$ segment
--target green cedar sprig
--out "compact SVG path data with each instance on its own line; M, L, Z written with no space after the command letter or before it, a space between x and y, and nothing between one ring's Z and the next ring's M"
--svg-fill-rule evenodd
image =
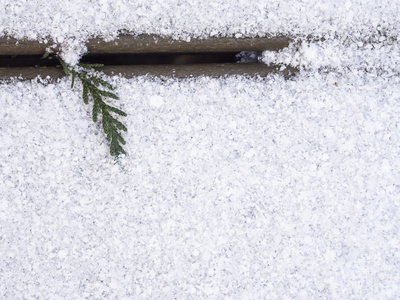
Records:
M120 121L113 117L111 113L114 113L121 116L127 116L127 114L121 110L106 104L103 100L104 97L120 100L118 96L112 92L99 88L101 87L113 91L114 87L109 83L97 76L89 72L94 69L92 68L105 66L102 64L98 64L78 63L76 68L69 66L61 57L57 56L66 74L72 74L72 79L71 88L73 88L76 77L81 81L83 88L82 97L85 104L89 104L89 94L93 100L92 120L96 123L98 120L98 115L101 114L102 118L102 126L105 133L110 144L110 154L113 156L117 156L121 154L127 154L120 144L125 145L126 143L119 131L127 131L127 128ZM43 58L47 57L46 52Z

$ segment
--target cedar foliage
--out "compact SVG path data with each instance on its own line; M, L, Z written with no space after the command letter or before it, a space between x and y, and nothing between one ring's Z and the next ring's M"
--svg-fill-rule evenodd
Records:
M116 89L109 83L97 76L92 74L93 68L105 66L102 64L96 64L78 63L76 67L72 67L66 64L62 58L57 55L57 58L60 62L66 74L72 74L72 79L71 88L73 88L76 77L81 81L83 89L82 95L83 101L86 105L89 103L89 98L93 99L92 119L95 124L98 120L98 115L101 114L102 126L105 133L110 144L110 154L113 156L117 156L121 154L127 154L120 144L125 145L126 143L119 131L127 131L127 128L110 113L113 113L122 116L128 116L125 112L107 104L102 100L106 97L119 100L118 96L112 92ZM45 58L49 56L47 51L42 57Z

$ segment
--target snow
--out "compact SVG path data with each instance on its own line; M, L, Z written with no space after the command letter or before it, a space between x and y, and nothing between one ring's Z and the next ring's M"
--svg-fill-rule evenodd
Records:
M332 73L306 75L287 81L278 76L260 79L238 77L166 80L143 77L133 79L113 78L121 98L120 104L129 114L125 121L130 132L125 135L128 156L116 161L109 157L103 134L90 119L89 108L81 103L79 88L70 91L68 79L46 84L35 82L5 84L1 86L1 152L4 159L0 165L2 205L1 210L2 298L133 298L316 298L394 298L399 291L399 190L400 162L398 154L400 141L399 79L395 76L388 79L364 74L357 80Z
M308 41L303 41L299 44L294 42L288 47L278 52L272 51L264 51L262 61L267 64L274 64L279 63L292 66L311 71L326 70L330 71L334 70L341 73L352 73L358 71L373 73L378 76L393 76L399 74L400 66L400 44L396 41L388 39L381 41L353 43L343 43L343 41L336 39L330 38L322 42Z
M398 26L399 4L395 1L272 1L249 5L249 1L152 1L78 1L58 2L3 0L0 9L0 31L19 38L52 38L63 45L64 56L73 61L79 59L84 41L95 34L110 39L121 29L136 33L156 33L181 38L216 36L246 36L288 33L297 40L288 48L278 53L264 52L262 58L265 63L279 63L300 67L300 74L290 79L277 75L261 78L240 77L175 79L146 77L128 79L117 76L109 77L121 99L111 103L129 114L122 120L129 130L124 135L128 156L117 159L110 157L108 145L99 125L91 121L91 106L84 105L78 83L71 91L69 77L56 81L40 79L24 82L16 80L0 83L0 298L5 299L366 299L396 299L400 291L400 210L399 197L400 157L400 92Z
M207 1L192 0L188 1L176 0L155 0L150 2L146 0L115 0L111 1L75 0L54 1L34 0L2 0L0 7L0 35L12 36L21 39L46 40L51 39L64 48L75 48L77 43L83 48L84 42L95 35L110 41L122 32L137 34L154 34L187 40L193 37L205 38L218 36L247 37L273 35L285 35L306 37L310 35L316 37L323 38L335 36L345 39L351 37L352 40L364 40L373 36L399 38L400 27L397 14L400 10L400 2L388 0L370 1L358 0L320 1L319 0L261 1L254 3L243 0L224 1L220 0Z

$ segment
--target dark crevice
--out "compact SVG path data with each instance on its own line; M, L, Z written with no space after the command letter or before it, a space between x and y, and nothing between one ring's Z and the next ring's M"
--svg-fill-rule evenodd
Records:
M249 52L219 52L217 53L157 53L135 54L89 54L82 57L81 62L86 63L98 63L106 65L166 65L164 64L177 65L193 64L228 63L245 62L252 63L258 61L251 58L258 56L259 52L251 52L252 55L248 55ZM9 67L34 67L55 66L59 65L58 60L50 57L46 59L42 59L41 56L31 55L21 55L17 56L0 56L0 67L4 68Z

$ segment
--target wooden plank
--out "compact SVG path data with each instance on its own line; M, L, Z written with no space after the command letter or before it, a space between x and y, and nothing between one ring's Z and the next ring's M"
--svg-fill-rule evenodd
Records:
M278 50L288 46L291 40L285 37L263 38L220 38L198 39L191 39L190 41L174 40L170 38L159 37L152 35L143 35L135 37L127 35L121 35L118 39L110 42L106 42L99 39L93 39L88 42L88 50L94 53L153 53L180 52L184 53L191 52L229 52L252 51Z
M288 46L292 39L285 37L275 37L269 38L265 37L259 38L220 38L198 39L192 39L189 41L177 40L167 37L163 37L152 35L141 35L137 36L129 35L120 35L117 39L107 42L99 38L90 39L86 44L89 51L93 53L153 53L180 52L184 53L193 52L228 52L278 50ZM46 43L40 43L37 41L17 40L13 38L0 38L0 55L41 55L45 52L47 48L54 45L53 40ZM55 53L59 51L59 45L54 48Z
M260 63L244 64L235 63L237 64L205 64L183 65L146 65L118 66L106 66L99 69L108 75L121 74L121 76L128 78L139 76L148 75L160 77L175 77L179 78L204 76L219 77L231 75L266 76L272 73L279 73L279 66L269 66ZM287 68L283 73L288 76L291 73L296 73L296 70L292 68Z
M159 77L173 77L180 78L206 76L218 77L230 75L265 76L272 73L280 73L287 76L297 73L299 71L294 68L287 68L281 72L279 66L268 66L264 64L257 63L251 64L206 64L184 65L142 65L120 66L107 66L95 69L109 75L119 75L128 78L147 75ZM18 77L21 79L28 80L36 78L38 75L43 78L50 77L56 79L66 76L60 67L42 67L40 68L0 68L0 80L6 80L12 77Z

